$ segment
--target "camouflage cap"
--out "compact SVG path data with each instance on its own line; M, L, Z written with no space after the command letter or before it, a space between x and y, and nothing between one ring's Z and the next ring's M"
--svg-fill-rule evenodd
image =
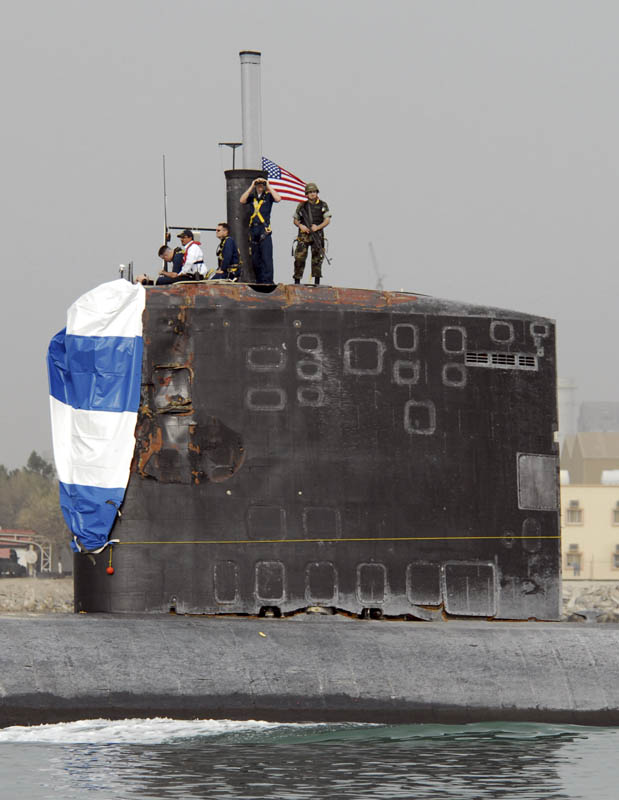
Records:
M310 182L306 184L305 189L305 193L306 195L313 191L318 193L319 191L317 184L313 182Z

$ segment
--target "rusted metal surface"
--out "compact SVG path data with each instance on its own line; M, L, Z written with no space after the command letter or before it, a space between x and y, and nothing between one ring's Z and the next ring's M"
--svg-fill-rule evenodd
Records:
M183 313L186 308L194 307L198 298L218 300L230 299L250 307L273 306L289 307L298 304L304 306L330 306L334 304L354 307L360 310L387 308L394 306L402 306L418 301L418 295L410 293L385 292L324 286L319 287L281 284L261 287L251 284L225 283L182 282L164 287L147 287L147 294L152 295L162 295L182 299L178 314Z
M186 284L148 289L144 324L145 352L135 460L120 523L116 524L113 580L97 565L78 558L76 584L77 607L90 610L214 613L290 613L308 606L330 606L352 613L435 618L439 616L517 619L558 617L560 575L557 477L555 344L553 321L519 313L408 294L322 287Z

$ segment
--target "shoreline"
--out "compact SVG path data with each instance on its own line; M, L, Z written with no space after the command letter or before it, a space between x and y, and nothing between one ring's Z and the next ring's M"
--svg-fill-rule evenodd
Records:
M74 614L73 597L73 577L54 578L37 577L35 578L0 578L0 615L32 613L41 614ZM564 580L563 586L562 621L575 621L581 612L589 612L582 620L594 621L597 614L600 618L598 622L619 622L619 581Z
M14 578L2 577L0 581L0 615L29 612L55 614L73 613L73 577L54 578L38 577L34 578L28 577Z

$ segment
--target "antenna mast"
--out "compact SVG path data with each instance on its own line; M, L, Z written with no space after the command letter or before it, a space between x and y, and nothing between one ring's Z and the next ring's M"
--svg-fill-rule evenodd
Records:
M236 149L242 146L242 142L219 142L218 145L219 147L226 146L232 149L232 169L235 170L235 159Z
M164 219L164 243L167 244L170 240L170 235L168 227L167 218L167 202L166 179L166 172L165 153L162 157L163 167L163 197Z

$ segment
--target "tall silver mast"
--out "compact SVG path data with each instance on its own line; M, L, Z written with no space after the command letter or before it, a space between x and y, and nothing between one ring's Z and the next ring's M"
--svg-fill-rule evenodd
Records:
M261 109L261 53L257 51L240 51L241 71L242 133L243 144L242 151L242 168L262 170L262 132Z

